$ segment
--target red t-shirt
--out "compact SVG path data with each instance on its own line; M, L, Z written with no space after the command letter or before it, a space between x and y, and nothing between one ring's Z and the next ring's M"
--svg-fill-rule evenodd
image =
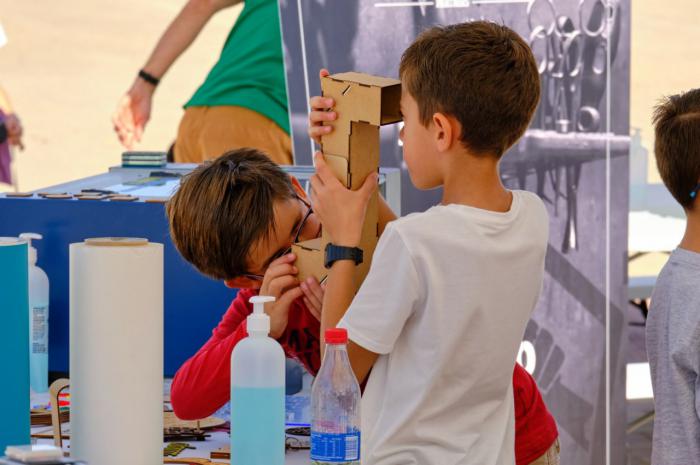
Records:
M513 382L515 417L515 445L516 465L527 465L544 454L552 445L558 437L556 422L548 410L542 398L534 378L520 365L516 362L513 377Z
M247 336L246 319L254 310L248 301L258 290L241 289L205 345L178 370L171 385L171 403L176 416L185 420L205 418L223 406L230 398L230 355L236 343ZM526 465L542 455L549 449L558 436L556 424L543 401L535 381L526 370L516 363L513 376L515 416L515 452L517 465ZM311 374L316 374L320 366L320 323L309 311L301 299L297 299L290 307L287 329L278 340L288 357L299 360Z
M259 292L253 289L241 289L207 342L198 350L196 354L185 362L176 373L171 386L171 402L175 415L184 420L200 419L211 415L230 400L230 356L235 345L242 339L247 337L246 319L254 310L248 300ZM320 323L309 311L301 299L296 299L290 307L287 329L278 340L287 357L297 359L314 375L320 367Z

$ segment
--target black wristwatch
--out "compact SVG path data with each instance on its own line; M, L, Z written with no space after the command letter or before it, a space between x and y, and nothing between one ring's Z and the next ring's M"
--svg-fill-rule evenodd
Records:
M331 243L328 243L325 249L325 255L324 266L329 270L335 261L342 260L351 260L355 262L355 265L360 265L363 261L363 249L356 247L348 247L335 245Z

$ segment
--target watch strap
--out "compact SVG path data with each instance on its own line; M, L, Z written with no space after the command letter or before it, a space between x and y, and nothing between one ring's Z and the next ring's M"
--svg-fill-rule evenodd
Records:
M335 245L331 243L327 243L325 250L324 266L328 269L333 265L333 263L339 260L352 260L357 265L363 263L363 250L358 247L348 247Z
M150 84L154 86L155 86L159 85L160 79L147 72L142 69L138 71L138 75L141 79Z

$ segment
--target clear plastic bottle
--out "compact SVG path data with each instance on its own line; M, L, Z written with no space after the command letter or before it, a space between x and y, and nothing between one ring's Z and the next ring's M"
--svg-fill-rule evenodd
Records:
M29 247L29 309L30 331L30 388L35 393L44 393L48 391L49 327L49 280L45 272L37 266L37 250L32 245L32 240L42 239L41 234L31 233L21 233L18 238L27 242Z
M325 334L326 352L319 372L313 384L311 392L311 464L316 465L336 464L355 465L360 464L360 406L361 394L359 385L351 367L347 351L347 330L339 328L327 330Z
M270 322L269 316L264 313L264 303L275 301L273 297L257 296L250 299L254 306L254 313L247 318L248 337L237 343L232 352L231 365L231 463L238 465L284 465L285 445L285 353L277 341L269 337Z

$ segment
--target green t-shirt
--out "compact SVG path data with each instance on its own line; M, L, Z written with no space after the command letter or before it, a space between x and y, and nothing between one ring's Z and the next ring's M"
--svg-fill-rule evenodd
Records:
M205 80L185 106L239 106L248 108L270 118L285 131L290 132L278 5L276 0L245 0L245 5L226 41L219 59Z

